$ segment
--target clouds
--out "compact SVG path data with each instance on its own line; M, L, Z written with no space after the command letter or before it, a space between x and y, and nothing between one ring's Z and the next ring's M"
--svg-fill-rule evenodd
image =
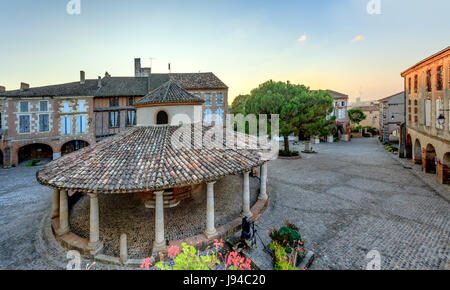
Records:
M365 39L365 36L363 35L358 35L350 42L356 43L354 42L359 42Z
M298 42L303 42L307 40L307 36L308 35L304 34L298 39Z

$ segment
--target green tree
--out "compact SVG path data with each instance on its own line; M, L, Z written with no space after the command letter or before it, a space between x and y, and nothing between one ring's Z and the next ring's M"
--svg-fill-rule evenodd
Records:
M294 133L305 132L309 137L319 133L323 127L332 124L333 120L326 120L326 115L332 111L333 97L326 91L312 91L307 87L303 85L294 85L289 82L274 82L272 80L262 84L251 92L245 103L245 112L248 114L278 114L280 117L280 133L284 138L284 150L288 153L289 147L288 136Z
M348 109L348 114L350 121L354 124L358 124L358 126L360 122L366 119L366 116L361 109L351 109L349 111Z
M233 114L245 114L245 105L246 99L250 96L248 95L238 95L233 101L231 106L230 113Z

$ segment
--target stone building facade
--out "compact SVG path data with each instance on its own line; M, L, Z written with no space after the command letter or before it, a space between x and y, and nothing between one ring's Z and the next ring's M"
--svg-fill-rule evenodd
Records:
M31 89L22 88L21 90L4 92L0 96L2 126L0 148L2 165L7 167L17 165L24 160L47 158L53 159L58 158L63 154L72 152L95 142L93 127L91 126L92 118L93 97L84 95L80 96L50 96L53 94L42 95Z
M361 109L366 116L366 117L367 118L360 122L359 126L365 127L369 126L374 128L378 130L380 130L380 121L379 123L380 115L380 109L379 105L374 103L375 102L371 102L370 105L364 106L357 106L352 108L357 109Z
M221 122L228 113L228 87L211 72L201 73L180 73L158 74L152 73L151 68L143 68L141 65L141 60L138 58L135 59L135 77L143 77L152 79L149 84L152 90L162 84L161 80L169 81L168 80L174 81L189 92L204 99L206 101L203 105L203 117L205 122Z
M70 83L48 86L31 88L28 84L22 83L20 90L6 91L4 87L0 87L0 164L7 166L17 165L24 160L47 158L57 158L64 154L72 152L137 125L136 109L133 104L138 101L144 96L169 81L174 81L186 90L204 99L205 103L201 109L211 121L221 120L228 111L228 87L212 73L149 74L145 76L125 77L113 77L107 73L102 77L95 79L85 79L85 71L80 71L80 81ZM213 119L213 113L220 116Z
M405 88L405 94L407 110L405 143L404 157L413 159L416 164L422 164L424 172L431 173L436 173L438 183L450 184L450 178L449 170L450 164L450 47L447 48L423 60L400 74L404 78Z
M379 121L380 135L384 142L398 142L400 138L400 127L404 120L404 92L401 92L379 100Z

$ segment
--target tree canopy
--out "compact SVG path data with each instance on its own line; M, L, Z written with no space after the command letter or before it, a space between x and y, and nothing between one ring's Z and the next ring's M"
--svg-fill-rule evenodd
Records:
M232 115L233 114L241 114L245 115L245 104L246 100L249 96L248 94L246 95L239 95L233 100L230 111Z
M349 111L348 109L348 114L350 121L354 124L358 124L358 126L360 122L366 119L366 116L361 109L351 109Z
M289 147L288 136L294 133L304 132L308 136L318 135L326 127L335 122L331 119L327 121L327 115L332 112L333 97L326 91L311 91L307 86L292 84L289 82L275 82L271 80L262 84L257 88L252 90L250 96L246 99L245 106L245 113L248 114L278 114L280 117L280 133L284 138L285 142L285 151L289 151Z

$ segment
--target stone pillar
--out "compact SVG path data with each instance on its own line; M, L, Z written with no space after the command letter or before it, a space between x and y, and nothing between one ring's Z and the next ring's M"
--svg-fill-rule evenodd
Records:
M164 191L157 191L153 193L155 196L155 238L153 246L153 254L156 254L166 248L166 245L164 237L164 214L163 195Z
M127 262L128 258L127 241L127 236L125 233L121 235L120 240L120 261L124 264Z
M102 248L102 244L100 240L99 229L99 215L98 196L97 192L94 192L89 194L90 200L90 235L89 239L88 248L89 249L91 254L94 255L98 253Z
M68 200L67 191L65 190L61 190L59 196L60 197L59 204L59 219L60 225L58 231L57 230L58 235L62 236L66 234L70 231L68 217L69 219Z
M260 179L261 183L260 188L260 194L258 198L262 200L267 200L268 196L267 195L267 163L264 163L261 167L261 174Z
M52 215L51 217L52 219L58 217L59 215L59 205L60 193L59 189L54 189L53 192L53 200Z
M209 239L217 235L218 235L217 231L215 227L215 220L214 199L214 186L215 182L211 182L207 183L207 202L206 223L206 228L204 232L205 236Z
M243 174L244 178L243 185L243 206L241 214L242 217L248 217L248 218L252 217L252 214L250 210L250 197L249 178L249 172L244 172Z
M422 148L422 169L425 174L427 171L427 152L425 148Z

